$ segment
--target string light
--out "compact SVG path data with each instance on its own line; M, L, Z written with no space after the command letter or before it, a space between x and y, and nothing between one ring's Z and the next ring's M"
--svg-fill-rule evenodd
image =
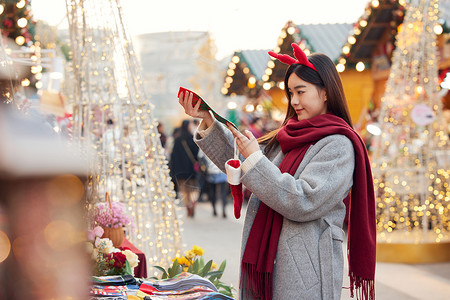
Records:
M449 155L450 151L448 137L442 124L442 109L438 93L437 76L436 34L431 30L438 21L437 11L431 8L437 6L438 0L420 0L409 6L406 13L402 30L398 32L396 39L397 46L393 53L391 72L386 86L379 119L381 123L380 135L376 137L372 163L377 201L377 225L379 242L415 243L426 242L439 243L450 240L449 232L450 188L448 184L450 171ZM423 14L426 10L431 13Z
M75 144L82 142L89 147L83 150L96 152L96 160L89 162L90 181L87 188L89 197L88 210L93 204L104 200L105 193L109 192L112 201L119 201L123 203L133 220L134 228L127 228L127 238L138 248L146 254L148 266L156 265L167 266L171 263L170 258L181 253L181 223L174 187L169 174L167 158L160 142L156 124L152 115L154 109L144 88L136 54L123 24L121 7L118 0L113 5L110 0L66 0L73 55L72 70L66 73L74 75L73 82L77 82L73 100L73 135Z

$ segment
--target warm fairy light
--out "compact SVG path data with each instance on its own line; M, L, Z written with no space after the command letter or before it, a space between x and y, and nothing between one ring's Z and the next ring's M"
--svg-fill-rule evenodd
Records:
M234 77L235 71L231 69L230 69L227 70L227 75L232 77L233 75Z
M259 112L262 112L264 108L263 105L259 104L256 106L256 110Z
M360 72L364 71L365 67L365 64L363 62L359 62L355 65L357 66L355 67L358 72Z
M26 18L21 18L17 20L17 25L21 28L23 28L27 26L28 22Z
M22 86L26 87L30 85L30 80L27 78L26 78L22 80L21 83Z
M266 74L270 76L272 73L272 69L270 68L266 68L265 73Z
M286 31L282 30L284 31L281 31L280 38L284 39L284 37L285 39L287 35Z
M353 45L354 44L356 43L356 38L353 36L349 36L348 39L348 43Z
M438 35L442 34L443 30L443 28L440 24L436 24L433 29L435 34Z
M263 87L266 91L267 90L271 89L272 85L271 83L267 82L266 81L263 85Z
M253 76L249 78L247 84L248 87L252 89L253 88L256 86L256 81L255 76L254 78Z
M268 81L269 79L269 75L265 74L262 76L262 80L264 81Z
M224 87L222 89L221 87L221 92L224 96L225 95L228 93L228 89Z
M345 65L341 63L340 63L336 65L336 70L341 73L342 72L345 70Z
M233 69L233 71L236 67L236 64L232 62L230 62L229 67L229 69Z
M4 12L4 8L3 4L0 4L0 15Z
M238 64L240 60L239 56L236 55L232 57L232 62L236 64Z
M244 67L243 69L243 73L246 74L250 73L250 69L248 67Z
M275 64L273 60L269 60L267 64L268 67L270 68L274 68L275 66Z
M277 85L281 90L284 90L285 89L285 85L284 81L280 81Z
M16 44L20 46L24 44L25 42L25 38L22 36L17 36L15 40Z
M37 66L32 66L31 69L31 73L36 74L41 72L42 70L42 66L40 65L35 65Z
M345 54L349 54L350 50L350 47L347 45L342 48L342 52Z
M289 28L288 26L287 32L291 35L295 33L296 29L294 26L290 26Z
M346 59L341 57L340 59L339 57L339 63L345 65L346 63Z
M376 8L379 7L379 1L377 0L373 0L371 3L372 7Z
M229 76L228 75L225 79L225 82L231 84L233 82L233 78Z
M20 0L16 5L17 9L18 7L19 9L24 7L26 3L26 1L24 0Z
M416 86L415 90L417 94L423 94L424 92L424 88L421 86Z
M227 104L227 108L230 109L236 109L237 107L237 103L233 101L229 101Z
M357 35L361 34L361 30L359 28L355 28L354 30L354 34Z
M255 106L252 104L247 104L245 107L245 111L248 112L253 112L255 110Z
M11 243L6 233L0 230L0 264L9 256L11 249Z
M363 27L367 26L367 21L365 20L361 20L359 24L360 24L361 27Z
M35 87L38 89L42 89L43 85L42 81L38 81L35 83Z

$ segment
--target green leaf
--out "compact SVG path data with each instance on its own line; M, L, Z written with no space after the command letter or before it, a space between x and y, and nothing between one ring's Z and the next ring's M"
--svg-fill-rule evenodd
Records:
M182 272L182 266L178 264L178 262L179 261L175 260L171 268L168 269L168 277L171 278L172 278L178 274Z
M126 274L133 275L134 277L133 270L131 268L130 264L129 264L128 260L126 260L125 265L125 270Z
M218 271L222 271L222 275L220 275L216 278L220 279L222 276L226 266L226 260L224 260L221 264L218 270Z
M165 275L167 279L168 274L165 269L159 266L152 266L155 268L161 271L162 271L163 275L162 273L163 277Z
M210 271L211 267L211 266L213 262L212 260L211 260L206 263L206 264L202 269L200 274L199 275L203 277Z
M193 274L199 274L200 263L199 260L195 260L193 264L192 271Z
M223 272L221 271L213 271L209 272L202 277L209 277L209 280L212 282L216 280L217 278L218 280L218 276L223 274Z

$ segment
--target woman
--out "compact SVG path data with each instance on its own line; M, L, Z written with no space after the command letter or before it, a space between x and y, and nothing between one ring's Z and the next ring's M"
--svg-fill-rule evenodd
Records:
M179 135L175 138L169 162L169 167L172 178L175 182L178 190L181 195L186 208L188 217L194 217L195 211L195 202L193 198L193 192L197 189L196 174L196 170L194 169L194 165L197 161L197 155L199 150L198 146L194 143L192 132L191 134L193 124L191 120L183 120Z
M252 193L247 209L243 232L241 259L240 299L340 299L343 279L343 258L342 243L344 239L343 223L346 216L346 206L343 201L352 187L351 197L346 202L348 208L348 257L351 295L356 288L358 298L374 299L375 249L375 206L372 179L368 157L362 139L353 131L341 81L333 63L325 54L313 54L307 58L298 45L293 44L295 59L287 55L269 54L289 65L285 78L286 95L289 102L285 120L280 128L257 141L249 131L242 134L229 125L227 130L206 111L199 110L199 104L192 107L192 94L180 95L179 101L188 115L203 119L194 137L196 142L215 164L223 169L226 161L233 157L233 136L243 158L241 181Z

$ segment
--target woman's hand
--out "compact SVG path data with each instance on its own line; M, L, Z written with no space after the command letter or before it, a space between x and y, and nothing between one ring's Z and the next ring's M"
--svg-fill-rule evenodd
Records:
M189 92L184 93L183 91L179 96L179 102L183 107L185 111L186 114L194 118L201 118L206 123L207 127L211 126L214 120L209 111L207 110L200 110L200 107L201 101L197 101L196 105L194 106L192 105L193 97L193 93Z
M256 139L252 133L248 130L244 130L246 135L244 135L237 130L229 123L227 123L227 128L231 131L233 135L236 139L236 144L238 148L240 153L246 158L255 152L259 151L260 149L259 145Z

